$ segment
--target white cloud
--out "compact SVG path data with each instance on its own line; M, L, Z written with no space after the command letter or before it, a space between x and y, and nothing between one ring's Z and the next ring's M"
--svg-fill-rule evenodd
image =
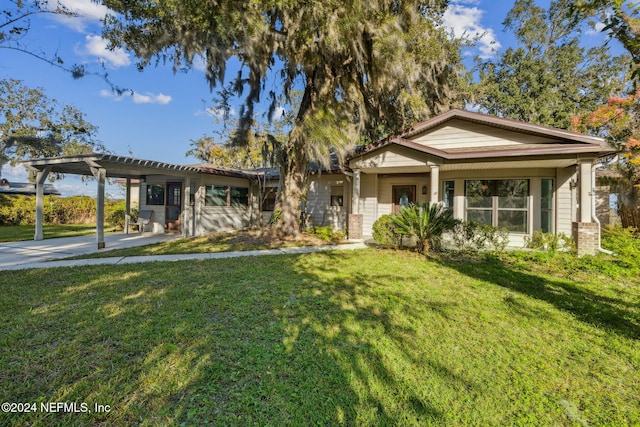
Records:
M100 62L113 68L125 67L130 65L131 61L128 53L127 53L121 48L117 48L112 50L108 48L108 41L99 36L95 35L88 35L84 38L86 42L83 48L76 49L76 53L83 55L89 55L97 57Z
M144 94L135 93L135 91L132 96L133 98L133 102L137 104L160 104L164 105L170 103L172 99L172 97L168 95L165 95L161 93L157 94L148 93Z
M203 110L199 110L194 113L195 117L202 116L206 116L213 117L217 119L222 119L225 113L223 109L219 108L210 107ZM237 114L236 110L232 107L229 112L229 116L233 117Z
M59 14L53 15L53 18L59 22L79 32L84 32L87 26L93 24L99 24L101 19L110 11L106 6L97 3L91 0L58 0L47 3L50 10L55 10L58 4L79 16L69 17Z
M20 165L12 166L9 164L5 164L2 168L1 172L1 176L11 182L28 182L28 171L24 166Z
M116 101L122 101L126 97L130 97L135 104L157 104L164 105L168 104L172 101L172 97L161 93L157 94L149 93L142 94L135 92L132 93L126 92L121 95L119 95L111 91L102 89L100 92L100 96L107 98L110 98Z
M276 107L276 108L273 115L272 120L275 121L282 119L283 117L286 113L286 109L280 106L278 107Z
M474 0L469 0L465 1L456 1L451 3L445 12L443 18L444 22L444 26L451 29L455 37L470 40L475 40L480 53L480 58L488 58L494 56L496 52L501 46L493 29L482 26L481 21L485 11L474 6L479 3Z

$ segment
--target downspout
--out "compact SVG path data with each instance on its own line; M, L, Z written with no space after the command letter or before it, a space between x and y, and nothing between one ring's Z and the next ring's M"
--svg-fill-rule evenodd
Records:
M598 226L598 250L603 253L610 255L617 255L611 251L602 248L601 243L601 224L596 214L596 170L602 167L602 164L597 164L592 167L591 174L591 188L592 186L591 195L591 213L592 219Z

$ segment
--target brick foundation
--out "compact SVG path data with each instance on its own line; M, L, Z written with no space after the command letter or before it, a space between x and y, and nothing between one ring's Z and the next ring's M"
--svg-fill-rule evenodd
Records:
M353 240L357 240L362 239L363 235L363 214L348 214L348 239Z
M597 255L599 247L599 235L600 231L597 223L572 222L572 237L576 243L578 256L589 255Z

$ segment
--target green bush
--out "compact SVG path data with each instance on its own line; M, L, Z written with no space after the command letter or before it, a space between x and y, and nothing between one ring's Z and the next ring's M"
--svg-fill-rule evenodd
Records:
M472 221L468 222L461 222L457 224L452 233L452 239L457 250L475 252L488 250L498 252L503 252L508 244L509 238L508 230L504 228L498 228L488 225L481 225L475 222Z
M559 251L567 252L573 252L575 249L575 244L572 238L563 233L555 234L545 233L540 230L536 230L531 237L527 236L525 238L525 247L540 251L545 251L554 254Z
M378 244L385 247L392 247L397 248L400 244L400 235L396 233L396 227L392 220L392 215L385 214L378 218L373 224L372 228L374 241Z
M307 229L307 233L324 241L330 241L335 242L343 240L345 237L344 231L340 230L336 230L331 226L314 226Z
M619 262L631 268L640 269L640 238L638 234L638 230L632 227L624 228L617 226L608 226L603 230L602 237L602 247L615 253Z

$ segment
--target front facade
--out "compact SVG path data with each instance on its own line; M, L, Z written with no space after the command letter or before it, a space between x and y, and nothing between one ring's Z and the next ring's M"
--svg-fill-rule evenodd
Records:
M373 223L382 215L398 212L401 207L410 203L439 202L451 210L456 218L509 229L511 246L522 246L526 237L539 230L549 233L573 235L578 241L579 252L594 253L599 245L599 225L595 215L594 166L597 159L611 152L602 139L461 110L453 110L356 151L343 170L310 174L303 209L310 225L330 225L337 229L348 229L350 239L371 236ZM39 182L43 182L42 172L51 172L92 174L97 177L110 176L139 180L139 210L153 211L151 231L179 230L185 236L195 236L210 232L257 227L268 222L273 211L278 180L276 176L257 171L246 171L217 168L211 165L180 166L108 155L93 155L74 158L30 160L27 165L39 171ZM128 183L127 200L131 199L131 188Z

